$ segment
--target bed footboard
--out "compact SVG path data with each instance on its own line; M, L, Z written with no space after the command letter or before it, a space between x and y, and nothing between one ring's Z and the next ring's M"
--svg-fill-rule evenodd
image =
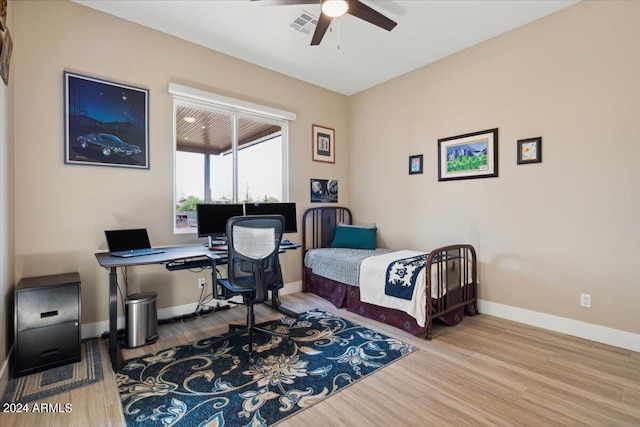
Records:
M447 324L457 323L462 319L456 319L464 312L469 315L474 315L478 313L477 304L477 263L475 249L469 244L457 244L436 248L430 252L426 262L426 276L427 310L430 310L429 320L427 325L426 338L430 340L432 329L432 319L442 318Z

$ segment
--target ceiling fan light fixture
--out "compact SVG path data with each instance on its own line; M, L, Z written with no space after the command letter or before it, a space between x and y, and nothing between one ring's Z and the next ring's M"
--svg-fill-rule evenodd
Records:
M323 0L321 7L323 13L332 18L336 18L341 16L347 13L349 7L348 3L344 0Z

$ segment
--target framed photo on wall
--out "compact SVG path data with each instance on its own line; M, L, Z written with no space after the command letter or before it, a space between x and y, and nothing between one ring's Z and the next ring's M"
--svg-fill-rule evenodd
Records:
M422 174L423 172L423 155L413 155L409 157L409 174Z
M4 31L7 27L7 11L8 1L6 0L0 0L0 31Z
M335 163L335 133L334 129L329 128L317 125L312 125L312 160L315 161L331 163Z
M0 74L6 86L9 82L9 73L11 58L13 47L13 43L11 35L8 28L6 28L3 37L0 36Z
M517 164L541 163L542 147L542 137L536 137L534 138L530 138L517 141Z
M465 179L498 177L498 128L439 139L438 142L438 181L459 180Z
M64 72L65 139L65 164L108 166L143 169L149 169L149 90L69 72Z
M310 199L311 203L338 203L338 180L318 179L311 179L310 181Z

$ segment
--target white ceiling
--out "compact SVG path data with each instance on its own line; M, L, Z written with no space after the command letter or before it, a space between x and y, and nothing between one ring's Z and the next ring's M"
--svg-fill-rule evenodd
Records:
M319 5L285 6L265 5L247 0L74 0L78 3L166 33L345 95L351 95L386 81L540 18L578 2L571 0L362 0L369 6L397 22L396 28L389 32L349 15L335 19L319 46L309 46L312 34L302 34L289 25L305 11L317 17L321 11Z

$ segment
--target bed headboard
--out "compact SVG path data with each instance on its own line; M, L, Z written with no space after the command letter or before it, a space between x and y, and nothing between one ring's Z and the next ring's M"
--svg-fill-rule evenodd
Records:
M302 243L303 253L310 249L318 248L329 247L333 239L336 226L340 223L348 224L352 224L352 215L350 210L346 207L334 206L321 206L307 209L303 214L302 225Z

